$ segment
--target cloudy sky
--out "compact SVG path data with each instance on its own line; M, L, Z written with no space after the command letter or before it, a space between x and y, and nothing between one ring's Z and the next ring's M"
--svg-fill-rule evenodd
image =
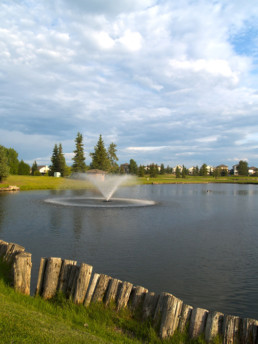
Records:
M107 147L112 142L117 143L119 163L128 162L131 157L139 164L158 163L173 166L178 163L190 166L205 163L211 165L226 164L230 166L242 159L248 160L249 165L258 165L258 0L195 0L140 0L0 0L0 144L18 150L19 158L31 164L36 159L38 164L49 163L55 143L62 143L69 164L75 145L74 140L78 131L83 134L87 163L101 133Z

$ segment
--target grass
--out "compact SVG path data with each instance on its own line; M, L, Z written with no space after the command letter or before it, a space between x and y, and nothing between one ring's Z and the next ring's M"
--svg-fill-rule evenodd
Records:
M155 330L148 322L143 322L136 318L134 318L128 309L116 312L113 304L108 308L99 303L91 305L87 308L83 306L78 306L65 299L62 294L49 301L46 301L39 297L25 296L14 291L8 284L9 269L4 262L0 262L0 343L24 343L28 344L37 343L46 344L50 343L61 344L97 343L100 344L104 343L135 344L139 343L160 344L205 344L204 338L200 338L193 340L189 339L187 333L176 333L172 338L162 341L159 339ZM215 341L216 344L221 342Z
M19 190L28 190L51 189L80 189L93 188L89 182L85 181L76 180L68 178L57 178L46 176L28 176L10 175L1 185L0 183L0 188L6 187L10 185L15 185L21 188ZM151 178L147 176L139 178L135 178L128 182L128 185L143 184L183 184L206 183L227 183L250 184L258 184L258 177L232 176L221 177L215 178L211 176L204 177L198 176L188 176L185 178L176 178L175 175L159 175L155 178Z

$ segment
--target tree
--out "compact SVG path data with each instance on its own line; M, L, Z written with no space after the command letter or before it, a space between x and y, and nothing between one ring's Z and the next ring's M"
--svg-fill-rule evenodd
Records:
M244 176L248 176L248 163L246 161L240 160L238 166L237 165L238 174Z
M114 173L119 171L119 167L117 163L118 159L117 155L116 154L117 148L116 150L117 145L112 142L109 146L108 151L108 157L110 162L111 168L111 172L113 172Z
M34 161L34 162L31 169L31 175L35 175L36 171L38 171L38 166L36 161Z
M177 165L176 169L175 174L176 172L176 178L180 178L181 175L179 167Z
M165 174L165 168L163 162L160 167L160 174L163 175Z
M188 171L186 167L183 165L182 172L182 178L186 178L187 174L188 176Z
M29 165L22 160L19 162L18 171L18 175L29 175L30 173L30 165Z
M59 172L60 172L62 177L65 177L63 176L67 175L67 173L65 157L63 153L63 149L61 144L59 144L58 151L58 164Z
M58 152L58 147L56 143L55 146L54 146L52 155L51 159L51 163L52 163L50 167L49 175L53 177L55 172L60 172L59 169Z
M132 174L137 175L138 173L138 167L136 162L134 161L136 160L130 159L129 166L129 173Z
M86 168L85 160L86 160L85 156L84 155L83 138L82 134L78 132L77 136L75 140L76 145L76 149L74 151L75 155L73 158L74 164L73 162L72 168L72 172L85 172Z
M52 163L50 167L50 175L53 176L55 172L60 172L62 177L63 177L68 174L67 172L67 168L64 153L63 155L63 151L62 144L58 144L60 145L55 144L52 155L51 160Z
M111 167L111 164L108 153L105 147L104 142L102 138L102 135L100 135L97 144L94 148L94 152L90 154L92 158L92 160L91 167L94 169L99 169L105 171L109 171Z
M5 148L2 146L0 146L0 182L2 182L2 180L8 177L9 173L8 159L7 157Z
M207 167L208 166L204 163L201 167L199 171L199 175L202 176L207 176L208 172Z
M140 165L138 169L138 176L140 177L144 177L145 173L145 170L143 165Z
M155 178L156 178L158 173L158 169L157 165L155 165L154 163L150 165L149 168L150 177Z
M217 167L217 168L214 169L213 174L214 178L219 178L217 177L221 176L221 169Z
M12 148L5 148L6 150L6 154L8 161L8 165L10 169L10 174L12 174L17 175L18 173L19 160L18 159L18 153Z

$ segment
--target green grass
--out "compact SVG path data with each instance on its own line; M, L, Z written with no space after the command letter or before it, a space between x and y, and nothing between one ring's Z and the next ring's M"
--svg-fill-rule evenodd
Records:
M0 343L27 343L25 344L39 343L43 344L48 343L62 344L97 343L101 344L107 343L136 344L138 343L163 344L201 344L205 343L202 337L195 340L190 340L187 334L176 333L173 337L168 340L160 341L154 328L147 322L143 322L136 318L134 318L128 309L116 312L113 304L108 308L99 303L91 305L87 308L75 305L65 299L61 293L51 301L46 301L39 297L25 296L14 291L8 284L9 269L5 264L0 261Z
M0 183L0 188L6 187L10 185L15 185L21 188L19 190L28 190L51 189L83 189L92 188L92 186L89 182L85 181L75 180L68 178L57 178L46 176L28 176L10 175L1 185ZM198 176L188 176L185 178L176 178L175 175L159 175L155 178L151 178L147 176L133 179L125 185L146 184L182 184L205 183L227 183L250 184L258 184L258 177L232 176L221 177L215 178L211 176L204 177Z

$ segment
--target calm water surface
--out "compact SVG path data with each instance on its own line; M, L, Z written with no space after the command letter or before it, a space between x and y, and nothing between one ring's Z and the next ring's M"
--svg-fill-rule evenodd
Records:
M40 258L52 256L75 260L93 265L95 272L102 273L143 286L158 293L164 291L172 293L190 305L223 312L229 314L258 319L258 186L250 185L198 184L200 185L145 185L119 189L115 196L156 200L156 206L137 208L98 209L60 206L44 203L45 198L73 196L99 196L91 191L41 191L0 194L0 238L9 242L19 243L32 253L33 263L33 292L35 287Z

